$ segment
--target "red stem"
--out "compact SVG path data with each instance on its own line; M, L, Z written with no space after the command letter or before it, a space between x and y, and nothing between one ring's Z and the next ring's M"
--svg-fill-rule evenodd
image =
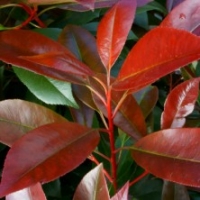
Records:
M129 187L130 187L136 183L144 177L149 174L147 171L144 171L142 174L131 182L129 183Z
M23 28L24 27L30 22L33 20L34 20L40 25L38 26L45 27L47 26L38 18L37 13L37 7L35 6L32 8L25 4L21 3L19 4L29 15L29 17L19 26L17 26L17 29Z
M110 143L111 153L111 159L110 157L111 163L111 174L113 181L114 190L117 191L117 165L116 161L115 146L114 129L113 121L113 117L111 101L111 88L108 88L107 97L107 110L108 116L109 132Z
M97 165L99 165L100 164L98 160L92 155L91 155L87 158L89 159ZM111 183L113 183L113 181L108 172L104 169L103 170L104 174L110 182Z

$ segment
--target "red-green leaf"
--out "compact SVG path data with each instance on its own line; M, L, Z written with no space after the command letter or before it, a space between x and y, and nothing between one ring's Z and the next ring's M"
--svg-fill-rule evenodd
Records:
M5 100L0 102L0 125L1 129L0 134L0 142L1 142L9 146L12 146L12 144L27 132L33 129L43 125L48 124L55 122L63 122L67 121L65 118L49 109L37 104L21 100L14 99L16 100Z
M12 193L6 196L6 200L21 200L19 199L24 200L46 200L46 199L45 195L43 191L40 183L36 183L38 184L33 185L28 188L23 189L19 191Z
M42 126L29 132L14 143L8 154L6 158L2 175L2 180L0 186L0 197L4 196L8 194L32 185L38 182L45 183L53 180L63 175L72 170L82 163L93 150L97 145L99 140L99 136L98 132L94 130L78 124L69 122L62 123L54 123Z
M110 199L108 191L106 182L103 171L103 167L101 163L87 174L84 177L78 186L74 195L74 196L73 200L87 200L91 199L98 200L108 200Z
M67 25L63 30L60 35L58 41L62 44L68 49L70 49L73 54L76 55L77 58L83 62L88 66L95 72L101 72L99 73L105 72L105 69L100 59L99 55L97 51L96 41L93 35L89 32L81 27L73 25Z
M162 26L172 27L180 29L189 30L187 31L193 32L200 24L200 18L199 14L200 10L200 1L198 0L194 0L191 2L190 0L186 0L184 1L173 9L162 22L161 25Z
M92 75L94 73L86 66L81 63L64 47L60 44L38 33L32 31L26 30L12 30L8 31L0 32L0 60L13 65L19 66L26 69L37 73L43 75L51 77L56 79L73 82L81 84L85 81L85 79L88 75ZM55 56L51 60L51 63L54 58L53 66L49 66L49 64L47 60L46 61L48 64L44 63L46 65L40 65L33 61L31 62L28 60L23 59L22 57L27 56L39 56L41 60L44 57L39 54ZM74 66L78 67L75 74L68 74ZM76 73L81 69L82 73ZM64 61L62 55L65 55ZM61 63L65 65L61 67Z
M162 129L171 128L176 128L183 127L183 124L184 126L186 120L185 117L190 114L193 110L194 109L195 103L198 97L199 91L199 83L200 79L199 78L195 78L184 82L180 84L171 91L167 98L165 102L164 110L161 117L161 125Z
M171 181L190 186L199 187L200 183L200 170L199 172L200 164L200 147L199 143L200 137L200 128L180 128L178 129L168 129L157 132L149 135L139 140L132 149L133 150L132 155L135 161L147 171L153 174L158 177ZM182 173L176 173L180 171Z
M112 200L128 200L128 194L129 186L129 182L127 182L111 199Z
M110 69L113 65L121 52L122 49L124 45L129 32L131 28L135 13L136 7L136 1L134 0L121 0L110 10L109 10L101 21L98 27L97 34L97 45L100 57L106 69L110 70Z
M117 90L126 90L130 89L136 91L156 81L156 80L180 67L200 58L200 38L188 32L171 28L165 27L158 27L147 33L133 48L126 59L121 69L117 78L117 81L113 84L113 88Z

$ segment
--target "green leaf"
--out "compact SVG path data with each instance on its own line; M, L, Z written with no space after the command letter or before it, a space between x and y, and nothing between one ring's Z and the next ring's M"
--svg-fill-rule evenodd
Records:
M71 85L70 83L56 80L40 75L34 73L17 67L13 67L14 71L22 82L26 85L31 92L39 99L47 104L56 105L65 105L73 107L78 108L78 106L73 97L71 89Z

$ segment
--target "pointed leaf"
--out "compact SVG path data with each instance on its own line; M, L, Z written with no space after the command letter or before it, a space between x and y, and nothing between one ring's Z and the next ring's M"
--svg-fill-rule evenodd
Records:
M125 43L129 32L131 28L135 13L136 7L136 1L134 0L120 0L118 3L109 10L99 24L97 32L97 47L102 61L106 69L110 70L110 69L113 65L120 54Z
M180 67L200 58L200 38L188 32L171 28L165 27L158 27L147 33L133 48L126 59L120 71L116 82L113 84L113 88L117 90L126 90L131 89L132 91L136 91L156 81L156 80Z
M17 75L18 77L27 87L36 97L47 104L60 105L64 105L73 107L78 108L78 106L73 97L71 89L71 85L70 83L57 80L45 77L20 68L14 67L13 66L14 71Z
M62 44L68 49L70 49L77 58L83 62L88 66L95 72L101 72L99 73L105 72L105 69L100 59L99 55L97 51L96 41L94 37L91 33L84 29L79 26L71 25L67 25L63 30L60 35L58 39L58 41Z
M180 3L180 4L173 9L162 22L161 25L162 26L172 27L180 29L183 29L192 32L200 25L200 18L199 14L200 10L200 1L198 0L193 0L191 3L191 0L186 0L182 2L183 3L177 2L177 4Z
M13 65L18 66L42 75L49 76L49 77L61 80L79 83L82 84L86 81L84 80L89 74L92 75L92 71L87 67L81 63L64 47L60 44L38 33L32 31L26 30L12 30L8 31L0 32L0 60ZM23 55L25 57L38 56L44 63L44 57L39 54L44 54L55 56L48 61L50 62L46 61L45 65L40 65L33 61L29 61L28 58L22 59ZM72 66L77 68L70 72ZM64 54L66 57L62 58ZM46 58L51 58L47 56ZM53 64L50 66L48 65ZM80 74L79 69L81 72Z
M55 122L63 122L67 121L65 118L49 109L37 104L21 100L5 100L0 102L0 125L1 129L0 134L0 142L1 142L9 146L12 146L12 144L27 132L33 129L43 125Z
M184 82L180 84L172 90L165 101L164 110L161 117L161 125L162 129L183 127L183 124L184 126L186 120L185 117L191 113L194 109L195 103L198 97L199 93L199 83L200 79L199 78L195 78Z
M106 182L103 171L103 167L101 163L87 174L84 177L78 186L75 192L73 200L93 199L96 200L108 200L110 199Z
M9 152L6 158L2 175L2 180L0 186L0 197L4 196L10 193L30 186L38 182L45 183L53 180L67 173L75 168L82 163L93 150L97 145L99 140L99 136L98 132L92 129L80 125L76 123L66 122L61 123L54 123L42 126L31 131L15 142Z
M45 195L43 191L40 183L38 183L34 185L16 192L10 194L6 196L6 200L20 200L18 199L25 200L46 200L46 199Z
M168 129L157 132L149 135L139 140L132 149L133 150L132 155L136 162L150 173L151 173L158 177L184 185L190 186L199 187L200 183L200 173L199 169L200 165L200 156L199 154L200 148L199 142L200 138L200 128L180 128L178 129ZM180 171L182 173L176 173Z
M112 200L128 200L128 194L129 186L129 182L127 182L111 199Z

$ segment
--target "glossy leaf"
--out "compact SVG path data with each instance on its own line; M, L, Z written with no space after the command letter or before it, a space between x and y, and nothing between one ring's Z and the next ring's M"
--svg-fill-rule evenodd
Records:
M85 65L79 61L64 47L60 44L38 33L32 31L26 30L11 30L9 31L0 32L0 60L13 65L18 66L42 75L48 76L55 79L67 81L74 82L81 84L85 83L85 78L89 75L93 74L91 70ZM43 62L44 65L39 65L38 62ZM21 57L26 57L26 61L24 58ZM46 60L48 57L50 60Z
M27 132L33 129L43 125L48 124L55 122L63 122L67 121L65 118L49 109L37 104L21 100L5 100L0 102L0 125L1 129L0 134L0 142L5 144L11 147L13 143L20 138Z
M129 32L131 28L135 13L136 7L136 1L134 0L120 0L119 2L108 11L99 24L97 32L97 46L99 54L104 65L107 70L110 70L113 65L119 56L126 41Z
M133 138L137 140L142 137L146 135L146 126L145 122L144 117L140 108L136 101L132 95L127 95L125 99L119 108L119 109L115 116L113 121L115 125L119 127L122 130ZM92 93L94 101L99 110L107 117L107 110L105 105L100 98L96 94ZM122 92L116 91L112 91L111 103L112 103L113 112L122 97L124 93ZM101 86L91 79L90 83L92 88L99 93L101 97L105 99L105 95L103 90ZM135 109L129 109L131 108L129 107L133 108Z
M199 14L200 10L200 1L198 0L193 0L192 2L189 0L185 0L173 9L162 22L161 25L162 26L172 27L180 29L183 29L192 32L200 25L200 18Z
M128 194L129 186L129 182L127 182L111 199L112 200L128 200Z
M162 129L171 128L176 128L183 127L183 124L184 126L186 120L185 117L191 113L194 109L195 103L198 97L199 93L199 83L200 79L199 78L195 78L184 82L180 84L171 91L167 98L165 102L164 110L161 117L161 125Z
M64 105L73 107L78 108L78 106L73 97L71 89L71 84L66 82L60 81L36 74L26 70L15 67L14 66L14 71L17 75L18 77L27 87L36 97L47 104L58 105Z
M102 163L92 170L87 174L84 177L78 186L75 192L73 200L93 199L96 200L108 200L110 199L109 195L106 181L104 176Z
M46 200L46 199L45 195L43 191L40 183L36 183L35 185L31 186L28 188L23 189L19 191L12 193L6 196L6 200L20 200L18 199L27 200Z
M146 170L151 173L158 177L174 182L188 186L199 187L200 173L199 174L200 160L200 156L199 154L200 148L199 144L200 134L199 135L200 129L198 128L180 128L178 129L168 129L153 133L141 139L136 143L132 149L132 155L135 161ZM176 173L180 171L182 173Z
M78 124L69 122L65 122L61 123L54 123L42 126L31 131L23 137L16 141L13 145L8 154L6 158L2 175L2 180L0 186L0 197L7 195L7 194L30 186L38 182L45 183L53 180L67 173L75 168L82 163L93 150L97 145L99 140L99 136L98 132L94 130Z
M87 69L86 65L74 58L74 56L68 54L68 55L61 52L52 52L54 53L49 52L51 53L39 54L41 55L27 56L20 56L20 58L21 58L28 61L51 68L52 67L54 67L59 70L67 72L67 73L81 76L87 75L91 75L93 74L91 70Z
M97 50L96 41L94 37L91 33L84 29L79 26L71 25L67 25L63 30L60 35L58 39L58 41L62 44L68 49L70 49L73 54L76 55L77 58L83 62L88 66L95 72L101 72L99 73L105 72L105 70L98 54Z
M117 78L117 81L113 85L114 90L126 90L131 89L132 91L136 91L154 82L163 76L191 62L200 58L200 38L188 32L181 30L165 27L159 27L152 30L145 35L133 48L130 52L123 65L121 69Z

